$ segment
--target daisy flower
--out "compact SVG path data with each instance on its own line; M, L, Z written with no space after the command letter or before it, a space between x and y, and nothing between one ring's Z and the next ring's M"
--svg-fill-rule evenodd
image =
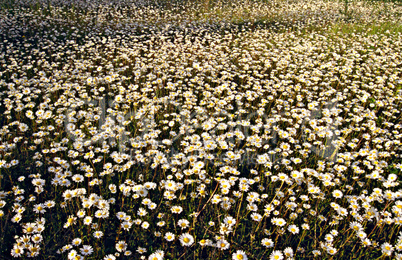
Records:
M115 246L117 251L120 252L124 252L127 248L127 243L124 241L119 241Z
M216 247L222 250L226 250L230 247L230 243L223 239L219 239L216 243Z
M11 251L11 255L14 257L18 257L22 256L22 255L24 252L25 251L21 248L15 245L14 245L13 249Z
M194 239L192 235L188 233L183 233L185 234L180 235L179 240L182 246L190 246L194 243Z
M157 250L157 251L151 254L148 258L148 260L163 260L164 258L164 251L160 250Z
M147 228L151 225L146 221L144 221L141 225L142 228L145 229L149 229Z
M231 216L227 216L227 218L226 216L224 220L223 220L226 225L231 226L235 225L236 224L236 220L232 217Z
M284 259L284 257L281 251L277 250L276 250L272 252L269 258L271 260L280 260Z
M251 214L252 221L253 220L259 222L262 220L262 216L261 215L257 213L255 213Z
M173 241L175 239L175 235L173 233L169 232L167 232L164 237L167 241Z
M288 247L284 249L284 253L286 257L291 258L293 257L294 253L292 248L290 247Z
M240 250L237 250L236 252L232 254L232 259L235 260L247 260L248 258L244 251Z
M108 255L107 255L102 259L105 260L116 260L116 257L114 255L110 254Z
M274 246L274 243L272 239L264 238L263 240L262 238L261 244L264 246L268 248L270 248Z
M103 232L101 231L95 231L93 234L94 237L98 239L102 237L103 236Z
M93 253L93 247L89 245L82 245L84 246L80 249L80 253L85 256L90 255Z
M288 226L288 231L293 234L298 234L299 232L299 227L297 227L297 226L293 224Z
M184 229L188 227L189 227L190 222L188 220L184 219L180 219L177 224L182 228L180 229Z

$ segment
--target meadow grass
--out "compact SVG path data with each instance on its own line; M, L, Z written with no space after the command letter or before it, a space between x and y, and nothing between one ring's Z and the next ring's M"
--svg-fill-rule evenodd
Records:
M49 1L5 0L0 4L0 258L71 259L402 259L402 191L399 187L402 165L402 79L402 61L401 6L399 1L328 1L324 0L292 1L218 1L121 1L107 0L85 1Z

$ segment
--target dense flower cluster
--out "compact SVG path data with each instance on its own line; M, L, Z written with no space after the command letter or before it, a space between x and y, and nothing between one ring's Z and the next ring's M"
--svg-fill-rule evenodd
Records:
M186 254L201 259L288 259L352 254L356 257L364 255L369 247L375 256L388 255L402 260L402 191L399 187L402 164L402 54L402 34L387 31L383 33L355 32L344 34L331 30L335 22L345 19L339 2L313 1L250 1L229 5L222 1L206 4L186 2L182 6L176 4L122 1L118 4L111 1L75 1L76 5L55 1L34 7L21 0L19 9L1 11L0 16L0 236L12 238L1 247L14 257L54 255L69 259L116 259L120 257L150 259L178 258ZM352 2L349 9L356 22L397 20L402 10L398 5L387 4L389 16L384 17L380 10L364 2ZM323 26L314 31L310 26Z

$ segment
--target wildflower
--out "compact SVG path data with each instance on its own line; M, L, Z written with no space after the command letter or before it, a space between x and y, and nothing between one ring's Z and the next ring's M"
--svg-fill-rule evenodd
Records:
M95 231L93 234L94 237L98 239L102 237L103 236L103 232L101 231Z
M139 208L138 213L137 211L137 215L142 216L144 216L148 214L148 212L143 208Z
M39 245L29 245L28 247L29 253L26 254L30 257L35 257L39 255L40 248Z
M24 233L29 234L33 233L35 230L35 223L29 223L25 225L23 231Z
M127 248L127 243L124 241L118 241L115 246L117 251L120 252L124 252Z
M240 250L237 250L236 252L232 254L232 259L235 260L247 260L248 258L244 251Z
M321 255L321 251L317 250L313 250L312 253L314 256L315 257L320 256Z
M383 243L381 246L381 250L383 254L387 256L391 256L393 251L394 251L394 247L389 243L385 242L387 243Z
M50 208L54 207L56 203L54 201L50 200L48 202L47 200L44 204L45 207Z
M370 240L371 239L366 238L364 239L362 239L361 242L364 247L372 246L370 245L372 244Z
M188 233L183 233L183 234L179 236L179 240L182 246L191 246L194 242L194 240L193 236Z
M84 246L80 249L80 253L85 256L90 255L93 253L93 247L89 245L82 245Z
M18 257L22 256L22 255L24 252L25 251L21 248L19 246L18 248L15 244L13 248L11 251L11 255L14 257Z
M184 229L188 227L189 227L190 222L188 220L184 219L180 219L177 224L182 228L180 229Z
M326 249L327 253L331 255L335 255L337 252L336 248L335 248L331 246L327 246Z
M173 206L171 209L172 213L179 214L183 211L183 208L180 206Z
M262 216L261 215L257 213L255 213L251 214L252 221L253 220L259 222L262 220Z
M132 222L128 221L125 221L121 223L121 227L126 231L129 231L132 225Z
M103 259L104 260L116 260L116 257L114 255L110 254L106 255Z
M83 223L86 225L90 225L92 222L92 217L88 216L87 216L83 219Z
M170 242L171 240L172 242L175 238L175 235L173 233L169 232L168 231L165 235L165 239Z
M74 240L73 238L72 244L73 246L77 246L81 244L82 242L83 241L79 238L75 238Z
M77 255L77 251L75 250L71 250L68 254L68 259L74 259Z
M226 225L230 226L230 227L235 225L236 223L236 219L235 219L232 217L230 216L228 216L223 219L225 220L223 220Z
M119 220L123 220L126 216L126 213L122 212L118 212L116 215L116 216Z
M286 221L282 218L272 218L271 220L272 224L276 225L280 227L284 227L282 226L286 225Z
M333 237L335 237L340 233L338 231L334 229L335 230L331 230L330 232Z
M222 250L227 250L229 248L230 244L224 239L219 239L216 243L216 247Z
M280 260L284 259L284 257L281 251L276 250L274 251L270 254L270 258L268 259L273 260Z
M34 207L34 212L37 213L42 213L42 214L46 212L45 207L42 203L40 204L36 204Z
M22 217L23 216L19 213L15 215L14 216L11 220L13 223L19 223L21 221Z
M357 222L351 222L350 224L350 228L354 230L355 231L361 231L363 228L361 224Z
M147 252L147 249L146 248L138 247L137 250L138 253L143 254Z
M212 245L212 241L209 239L203 239L198 242L201 246L208 246L206 245L211 246Z
M148 258L148 260L163 260L164 258L164 252L160 250L157 250L157 251L151 254Z
M356 233L357 237L358 237L363 240L364 239L368 236L367 235L364 231L359 231Z
M334 190L332 193L332 195L336 198L342 198L343 194L340 190Z
M284 252L284 255L288 258L292 258L294 254L293 249L290 247L286 247L288 248L285 248L283 252Z
M327 234L326 236L325 234L325 241L328 243L332 243L334 239L332 235L331 234Z
M266 247L269 248L274 247L274 243L272 239L264 238L263 240L262 238L261 244Z
M146 221L144 221L141 225L142 228L145 229L149 229L147 228L151 225Z
M298 234L299 232L299 228L295 225L293 224L288 226L288 231L293 234Z

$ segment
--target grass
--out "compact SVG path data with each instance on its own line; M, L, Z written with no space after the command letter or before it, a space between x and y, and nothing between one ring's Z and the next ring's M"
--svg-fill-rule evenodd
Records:
M373 35L375 34L380 35L388 34L401 33L402 31L402 26L400 23L386 22L385 23L377 24L360 25L358 24L337 24L331 28L334 33L343 33L341 34L348 33L346 34L355 33Z

